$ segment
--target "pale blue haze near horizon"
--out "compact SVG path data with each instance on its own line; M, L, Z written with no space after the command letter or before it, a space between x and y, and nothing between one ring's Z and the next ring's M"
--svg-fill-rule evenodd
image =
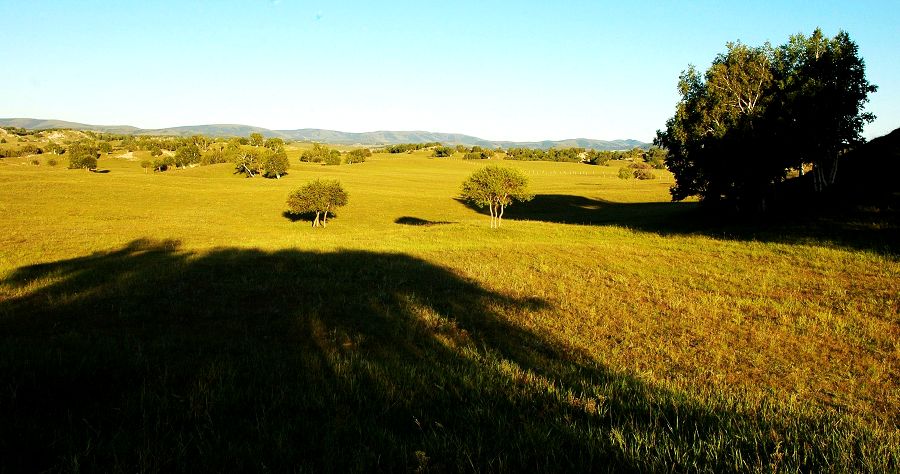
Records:
M809 34L818 26L830 37L844 29L859 46L869 81L880 87L866 108L879 118L865 129L868 139L900 127L900 5L897 1L615 2L502 2L480 1L440 2L316 2L287 0L214 2L92 1L0 1L0 15L3 19L0 85L0 116L56 119L96 124L126 124L146 128L218 123L238 123L276 129L320 128L354 132L381 130L420 130L467 134L494 140L534 140L576 138L651 140L674 112L678 74L692 63L704 70L729 41L782 44L793 33Z

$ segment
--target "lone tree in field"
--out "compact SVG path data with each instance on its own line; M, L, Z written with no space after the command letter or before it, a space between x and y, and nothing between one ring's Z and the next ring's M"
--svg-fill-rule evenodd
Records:
M69 169L85 169L92 170L97 168L97 160L100 155L96 147L91 144L83 142L80 142L70 145L67 151L69 158Z
M534 197L527 192L527 177L515 169L498 166L488 166L472 174L463 182L461 194L462 199L479 207L488 206L491 216L491 228L500 228L505 208L515 201L527 201Z
M347 204L348 196L337 180L330 180L316 179L290 194L287 201L288 211L293 214L316 214L312 223L313 227L326 227L329 211Z

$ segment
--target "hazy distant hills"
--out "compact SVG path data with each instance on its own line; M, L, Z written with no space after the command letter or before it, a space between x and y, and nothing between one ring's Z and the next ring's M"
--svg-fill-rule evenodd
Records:
M65 129L88 130L110 133L141 135L168 135L185 136L197 134L216 137L246 136L255 132L271 137L302 141L314 141L332 144L373 146L406 143L440 142L447 145L478 145L484 147L523 147L547 149L553 147L578 147L600 150L623 150L638 147L647 148L649 143L631 139L614 140L610 141L582 138L553 141L549 140L536 142L493 141L462 134L442 133L422 131L382 131L355 133L318 129L276 130L237 124L217 124L186 126L158 129L143 129L126 125L94 125L63 121L23 118L0 119L0 126L9 126L35 130L60 128Z

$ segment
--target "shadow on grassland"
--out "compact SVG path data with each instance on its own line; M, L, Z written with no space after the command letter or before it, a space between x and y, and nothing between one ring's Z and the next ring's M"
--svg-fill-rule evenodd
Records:
M526 203L516 203L506 209L504 219L525 220L584 225L614 225L661 235L702 235L719 239L817 245L831 245L895 256L900 254L900 223L895 210L888 208L844 208L830 212L803 207L770 212L764 215L750 215L704 208L695 203L673 202L621 203L570 195L543 194ZM468 207L486 215L487 210L465 203Z
M552 311L543 301L513 298L490 291L437 265L405 255L351 251L324 253L223 248L200 254L180 250L177 242L136 241L118 250L17 269L0 284L0 441L4 469L12 471L75 470L100 471L247 471L401 471L426 467L441 471L723 470L761 468L776 460L789 469L816 468L837 454L876 443L854 429L852 437L828 436L836 421L748 413L733 401L700 403L609 370L560 341L525 330L514 322L529 312ZM830 462L866 463L864 455ZM783 439L792 440L792 451L784 454Z
M412 226L429 226L451 224L454 222L446 221L433 221L416 217L410 216L403 216L396 219L394 223L398 224Z
M282 211L282 217L293 222L297 222L304 221L312 224L315 218L316 214L315 212L294 213L290 211ZM329 211L328 216L328 222L338 217L338 215L331 211ZM323 217L321 214L319 218Z

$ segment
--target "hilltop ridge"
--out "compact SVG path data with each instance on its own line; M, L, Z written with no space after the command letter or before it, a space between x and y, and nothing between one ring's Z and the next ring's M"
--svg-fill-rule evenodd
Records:
M492 148L497 147L520 147L548 149L555 147L579 147L598 150L625 150L637 147L646 148L651 144L633 139L604 140L581 138L558 140L528 141L494 141L463 134L422 131L379 131L354 133L331 130L309 128L289 130L274 130L242 124L208 124L172 127L157 129L144 129L128 125L96 125L50 119L14 118L0 119L0 126L25 128L34 130L59 129L92 130L101 132L140 135L166 135L187 136L197 134L215 137L246 136L252 133L260 133L267 137L276 137L290 140L323 142L332 144L369 146L408 143L440 142L447 145L475 145Z

